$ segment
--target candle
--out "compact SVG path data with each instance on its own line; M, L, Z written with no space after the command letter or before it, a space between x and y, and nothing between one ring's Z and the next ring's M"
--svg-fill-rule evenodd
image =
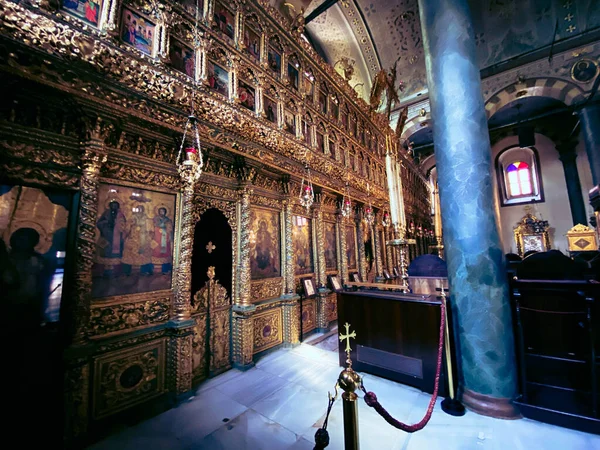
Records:
M439 190L436 182L436 188L434 192L435 212L434 217L435 237L442 237L442 231L441 212L440 205Z

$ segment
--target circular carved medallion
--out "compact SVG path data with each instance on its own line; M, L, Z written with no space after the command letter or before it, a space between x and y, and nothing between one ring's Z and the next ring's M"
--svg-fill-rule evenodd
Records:
M131 389L139 384L143 377L143 369L138 365L133 365L124 370L121 375L119 379L120 385L125 389Z
M270 336L271 334L271 327L270 325L266 325L263 329L263 333L262 333L265 338Z
M592 80L596 75L598 71L598 67L596 63L589 59L581 59L573 64L571 71L571 76L574 80L579 82L586 83Z

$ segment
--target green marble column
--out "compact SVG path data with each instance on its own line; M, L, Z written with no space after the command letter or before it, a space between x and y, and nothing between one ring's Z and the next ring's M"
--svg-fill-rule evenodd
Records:
M462 389L462 399L466 406L479 413L496 417L514 418L519 416L512 403L517 387L514 341L504 258L495 215L491 152L473 29L467 0L419 0L420 17L423 34L435 149L443 224L444 245L448 267L451 299L454 311L454 325L459 342Z

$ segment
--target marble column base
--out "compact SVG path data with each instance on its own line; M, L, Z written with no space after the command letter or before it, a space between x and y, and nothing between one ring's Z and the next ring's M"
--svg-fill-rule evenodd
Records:
M234 362L232 365L232 368L242 371L246 371L254 367L255 366L255 362L253 361L247 364L242 364Z
M462 396L462 402L468 409L478 414L495 418L512 420L522 418L521 414L516 405L515 406L511 399L494 397L474 392L468 389L464 389Z

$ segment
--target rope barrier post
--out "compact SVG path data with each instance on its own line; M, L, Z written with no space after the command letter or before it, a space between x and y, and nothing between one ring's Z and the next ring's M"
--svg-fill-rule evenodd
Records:
M344 392L342 393L344 428L344 446L345 450L358 450L360 446L359 441L358 414L358 405L357 403L358 397L355 391L361 386L362 382L361 377L352 368L352 363L350 355L351 350L350 343L350 338L356 338L356 332L349 333L350 324L345 324L346 333L339 336L340 341L346 340L347 367L340 373L338 380L338 384Z
M466 413L465 408L460 401L456 398L456 394L453 376L452 355L452 351L449 331L448 310L448 305L446 299L446 294L443 285L443 279L442 281L441 294L442 302L447 306L444 308L445 322L445 352L446 368L448 384L448 397L443 400L441 404L442 410L446 413L453 416L462 416Z

